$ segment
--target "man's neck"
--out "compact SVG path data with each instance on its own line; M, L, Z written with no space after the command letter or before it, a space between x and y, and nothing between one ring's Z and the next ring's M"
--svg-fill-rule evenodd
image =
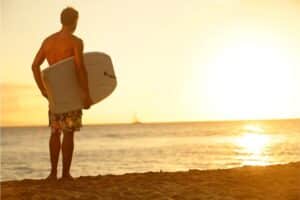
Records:
M73 33L69 27L63 26L61 30L60 31L61 34L68 35L72 35Z

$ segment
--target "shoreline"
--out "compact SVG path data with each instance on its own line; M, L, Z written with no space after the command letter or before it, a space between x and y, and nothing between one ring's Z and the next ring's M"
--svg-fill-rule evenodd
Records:
M27 179L19 181L7 181L1 182L1 197L4 199L45 199L49 198L54 199L132 199L166 199L170 200L199 199L260 199L293 200L300 199L300 162L292 162L294 163L265 166L249 166L229 169L203 170L191 169L188 171L164 172L129 173L121 175L111 175L83 176L76 178L72 181L46 181L42 179Z

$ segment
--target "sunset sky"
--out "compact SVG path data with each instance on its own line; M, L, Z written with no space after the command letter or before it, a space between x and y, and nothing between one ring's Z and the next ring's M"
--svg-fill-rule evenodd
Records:
M85 41L85 51L100 51L108 53L112 58L118 80L118 86L114 93L102 102L92 106L90 110L84 110L83 123L87 124L132 122L135 113L142 122L218 120L243 119L300 118L300 3L295 0L195 0L100 0L75 0L71 1L57 0L46 1L26 0L0 0L0 28L1 32L0 45L1 126L30 125L48 125L48 103L40 93L35 83L31 69L33 58L43 39L61 28L59 18L61 10L70 5L79 11L78 27L75 33ZM43 63L42 69L46 68L48 63Z

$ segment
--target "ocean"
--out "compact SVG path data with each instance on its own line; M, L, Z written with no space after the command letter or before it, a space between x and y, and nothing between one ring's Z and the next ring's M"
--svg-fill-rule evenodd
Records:
M272 120L268 121L244 121L210 122L161 123L145 124L96 125L84 125L80 132L75 132L75 145L71 171L73 177L113 174L154 171L186 171L190 169L198 169L202 170L232 168L247 165L268 165L300 161L300 120ZM50 131L49 127L9 127L1 128L1 181L44 178L49 174L50 166L48 146ZM59 170L61 172L61 157L60 155Z

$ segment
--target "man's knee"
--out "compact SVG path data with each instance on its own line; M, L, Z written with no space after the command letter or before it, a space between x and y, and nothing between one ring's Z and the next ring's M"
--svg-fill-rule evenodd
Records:
M51 132L51 136L56 137L60 137L61 133L61 131L57 130L52 130Z

